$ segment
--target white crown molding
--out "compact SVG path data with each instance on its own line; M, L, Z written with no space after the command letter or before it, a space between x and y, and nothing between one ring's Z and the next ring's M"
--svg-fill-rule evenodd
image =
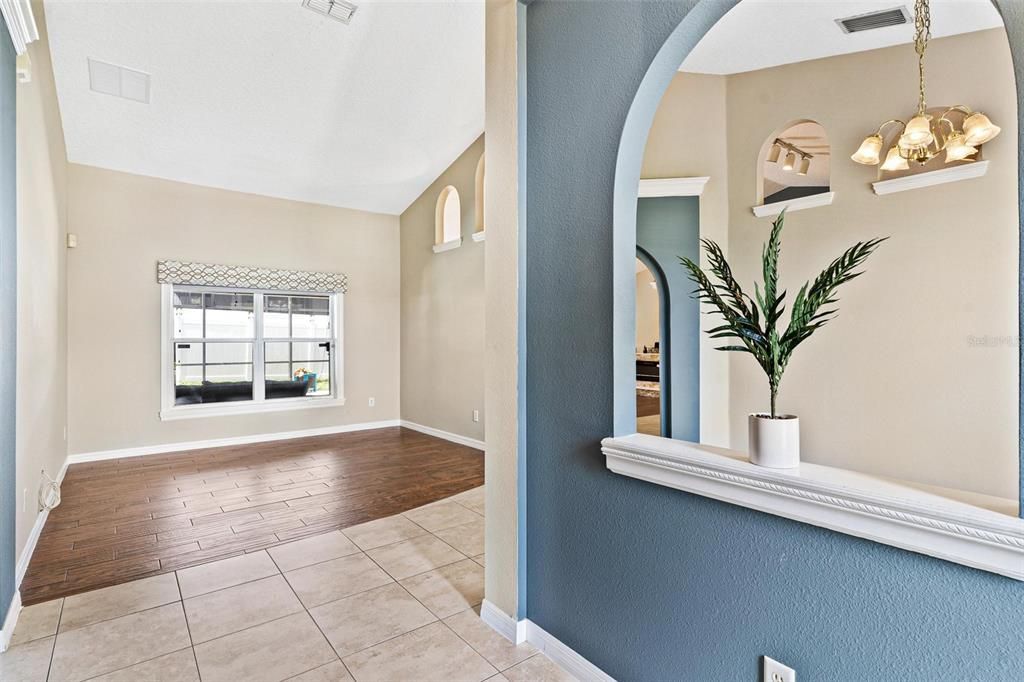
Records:
M872 186L877 195L883 195L981 177L987 174L989 162L985 160L955 166L933 171L900 177L893 179L874 182Z
M16 54L21 55L26 53L28 44L37 40L39 36L33 13L31 7L30 0L0 0L0 10L7 26Z
M836 192L828 192L752 207L752 211L756 217L771 217L779 215L784 209L789 213L796 211L817 207L832 205Z
M445 431L406 420L400 420L400 426L452 442L463 445L483 451L485 447L484 441Z
M1017 507L1010 501L986 498L1003 504L984 507L957 500L955 491L932 492L927 488L843 470L805 463L793 471L767 469L750 464L741 453L641 434L606 439L601 443L608 469L616 473L814 525L1024 581L1024 520L1012 515ZM960 494L960 499L978 500L984 496Z
M706 176L696 177L664 178L654 179L640 179L638 197L643 198L678 196L701 196L710 177Z

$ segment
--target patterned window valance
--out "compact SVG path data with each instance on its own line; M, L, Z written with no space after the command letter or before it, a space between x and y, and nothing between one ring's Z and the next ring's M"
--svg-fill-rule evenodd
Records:
M280 290L289 290L314 292L343 293L347 291L347 276L340 273L288 270L162 260L157 262L157 282L161 283Z

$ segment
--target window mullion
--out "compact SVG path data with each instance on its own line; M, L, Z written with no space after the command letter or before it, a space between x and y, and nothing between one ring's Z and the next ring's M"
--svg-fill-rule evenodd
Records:
M253 397L255 402L263 402L265 398L265 364L264 360L265 346L263 339L263 306L264 300L263 291L254 292L255 338L253 349L253 378L254 382Z

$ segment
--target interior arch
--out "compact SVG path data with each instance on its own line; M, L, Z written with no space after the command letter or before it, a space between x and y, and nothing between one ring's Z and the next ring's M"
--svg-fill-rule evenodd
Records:
M616 292L613 313L614 391L614 435L625 435L636 430L632 396L633 364L633 340L635 281L631 276L636 236L637 187L640 179L644 148L661 98L683 60L714 24L741 0L726 2L700 0L670 35L652 61L638 87L624 124L619 142L616 161L613 202L613 281ZM1024 204L1020 194L1024 179L1023 167L1018 163L1018 223L1024 216ZM1015 42L1011 31L1010 48L1017 63L1021 59L1019 43ZM1019 448L1020 470L1024 473L1024 449ZM1024 484L1018 487L1020 499L1024 500ZM991 0L998 11L1003 9L999 0ZM1016 73L1019 103L1020 69ZM1018 105L1017 120L1022 121L1022 110ZM1024 331L1024 323L1018 319L1019 330ZM763 183L758 179L759 190L763 192ZM757 199L763 201L763 193Z

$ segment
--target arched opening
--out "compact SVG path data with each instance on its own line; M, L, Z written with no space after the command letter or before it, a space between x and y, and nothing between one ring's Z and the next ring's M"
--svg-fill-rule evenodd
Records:
M485 197L484 190L485 156L481 155L476 167L474 184L475 188L475 210L474 233L474 239L477 239L477 235L481 235L485 232L484 217L484 207Z
M774 131L765 141L758 162L757 203L763 205L771 204L828 193L830 189L831 150L825 129L820 123L810 120L802 120L787 124Z
M435 216L435 241L434 250L437 252L453 248L461 244L461 204L459 194L455 187L449 185L442 190L437 201Z
M763 167L777 138L799 148L800 141L787 138L788 126L773 131L781 120L828 129L820 148L829 150L829 170L813 187L843 195L842 203L807 212L788 212L779 273L790 306L798 289L853 243L874 237L891 237L865 267L865 275L843 289L837 319L796 352L781 389L786 401L814 424L800 429L805 461L1016 500L1020 498L1019 388L1020 354L1016 341L998 341L1018 337L1020 210L1018 202L1017 109L1010 52L998 13L990 13L999 23L968 32L952 31L932 38L929 56L932 79L961 98L998 115L1003 135L965 165L989 162L985 179L886 197L873 185L874 173L846 159L860 141L884 116L906 114L892 108L903 92L915 94L916 82L899 76L917 66L912 44L904 40L872 50L830 56L831 66L852 77L830 83L808 77L815 61L782 62L757 70L700 71L702 76L730 78L728 107L726 125L729 138L720 145L727 162L727 191L721 200L729 222L721 243L728 262L753 300L755 282L760 282L767 221L755 221L750 208L798 185L770 186ZM663 97L678 79L692 75L684 63L703 37L711 35L728 8L705 1L688 14L652 62L627 117L618 149L614 203L614 287L637 287L631 272L638 235L637 186L646 165L643 151ZM729 448L746 451L745 414L759 410L762 375L748 356L738 353L728 361L727 433ZM633 339L635 310L619 308L620 297L615 305L615 433L631 433L636 430L633 403L624 399L633 390L629 359L635 350L618 339ZM978 437L987 442L981 460L961 456ZM685 172L662 172L662 176L717 175L698 167ZM858 436L838 424L856 413ZM927 344L905 344L930 327ZM968 227L978 222L970 216L986 215L982 232ZM984 70L989 76L980 83L969 74ZM863 69L841 66L864 59ZM995 328L999 332L975 334L972 330ZM781 145L780 160L794 150Z
M671 375L671 333L669 292L664 272L650 253L638 246L636 262L636 315L636 341L637 363L636 386L637 432L668 437L672 435L671 405L671 382L661 380Z

